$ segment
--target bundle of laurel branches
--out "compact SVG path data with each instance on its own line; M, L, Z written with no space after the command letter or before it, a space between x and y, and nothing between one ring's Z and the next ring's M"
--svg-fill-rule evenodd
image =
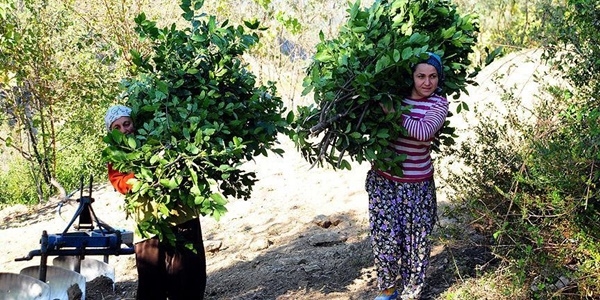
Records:
M304 158L314 164L330 164L336 168L349 169L350 165L346 157L361 162L366 160L382 169L395 169L404 158L396 156L387 145L402 132L400 117L404 109L399 104L410 89L412 81L411 66L428 57L427 51L443 56L445 77L443 89L445 95L452 95L457 99L461 92L466 92L466 87L473 72L469 56L476 41L477 25L476 18L471 15L460 15L448 0L378 0L364 10L358 2L350 6L347 21L334 39L325 39L322 33L313 58L303 82L304 88L303 95L313 94L314 104L298 107L292 139ZM441 137L451 143L453 129L446 126L447 135Z

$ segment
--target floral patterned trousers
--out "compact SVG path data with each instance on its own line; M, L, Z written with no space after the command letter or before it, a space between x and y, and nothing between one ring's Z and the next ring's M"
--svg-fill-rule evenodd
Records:
M397 288L401 299L419 299L424 284L425 274L428 265L431 248L431 242L429 238L436 220L436 200L435 185L433 179L424 182L406 183L392 181L371 170L367 175L365 187L369 197L369 217L371 233L371 240L378 278L378 285L381 290L393 287ZM397 277L401 277L398 284Z

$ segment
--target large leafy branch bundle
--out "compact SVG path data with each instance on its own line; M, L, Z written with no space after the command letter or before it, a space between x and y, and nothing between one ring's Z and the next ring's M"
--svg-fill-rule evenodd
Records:
M404 109L398 105L410 90L412 82L411 67L429 56L426 52L433 52L443 57L446 78L443 84L444 92L457 98L466 88L469 81L470 54L476 42L477 24L473 15L460 15L448 0L376 0L370 7L362 9L359 1L350 6L348 19L334 39L326 40L322 33L312 62L304 79L304 95L314 92L314 105L297 107L298 116L292 137L297 147L308 161L315 164L324 162L343 169L350 169L350 164L343 158L346 154L358 162L366 160L373 163L379 168L397 170L398 163L405 158L395 156L388 146L389 141L395 139L403 130L399 120ZM385 114L382 108L393 109L394 113ZM314 141L316 137L320 137L319 141Z
M138 229L143 235L173 238L169 228L172 220L181 217L182 212L195 211L218 218L225 212L226 196L249 199L255 179L255 173L242 170L240 165L258 155L267 155L267 149L281 155L282 150L276 147L277 132L284 132L289 123L282 115L285 110L281 98L277 97L274 83L258 86L254 75L247 70L239 57L259 40L255 33L246 33L246 29L258 29L258 23L246 22L245 27L228 25L227 21L217 25L215 16L198 15L194 12L202 7L202 1L183 1L184 19L190 22L190 26L182 31L174 26L160 29L142 14L135 19L141 37L151 40L153 47L152 55L145 57L133 52L137 76L124 80L126 103L132 110L136 133L127 137L114 129L105 138L107 146L103 153L103 158L119 171L135 173L137 179L130 193L126 195L126 211L137 216Z

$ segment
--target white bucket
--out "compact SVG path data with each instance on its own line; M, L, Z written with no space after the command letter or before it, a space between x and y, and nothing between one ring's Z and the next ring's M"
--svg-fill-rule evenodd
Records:
M50 300L50 286L34 277L15 273L0 273L0 300L20 300L24 299L39 300Z
M50 300L68 300L69 296L68 291L73 285L77 284L80 291L81 291L82 295L81 299L84 300L85 298L86 280L84 276L76 272L56 266L47 266L46 277L46 282L50 287ZM30 276L35 278L39 278L39 266L31 266L25 268L20 271L20 274Z

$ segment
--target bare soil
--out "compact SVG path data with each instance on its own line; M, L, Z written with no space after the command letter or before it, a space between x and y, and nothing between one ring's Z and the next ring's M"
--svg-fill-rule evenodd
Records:
M298 154L289 140L282 138L282 146L287 152L282 156L259 157L245 168L255 171L259 180L254 188L253 197L247 201L232 199L228 206L229 212L219 221L205 217L201 219L206 250L208 279L205 299L213 300L220 299L372 299L377 295L376 276L369 242L367 202L364 181L368 166L355 164L352 171L337 171L327 168L311 167ZM62 232L78 206L72 203L61 208L62 219L56 214L58 201L51 201L37 207L11 206L0 211L0 243L2 251L0 272L19 272L22 268L40 263L38 256L28 261L14 261L39 248L39 239L43 230L52 233ZM459 224L462 238L447 243L445 227L457 225L441 216L434 237L435 242L423 299L442 299L441 295L456 282L477 275L494 261L486 246L485 239L466 227ZM109 262L115 269L115 282L104 276L86 283L86 300L135 299L136 273L133 255L110 256ZM114 227L132 230L133 226L120 207L123 198L104 182L98 182L94 187L92 196L95 200L92 206L98 217ZM440 215L447 204L441 186L439 199Z

